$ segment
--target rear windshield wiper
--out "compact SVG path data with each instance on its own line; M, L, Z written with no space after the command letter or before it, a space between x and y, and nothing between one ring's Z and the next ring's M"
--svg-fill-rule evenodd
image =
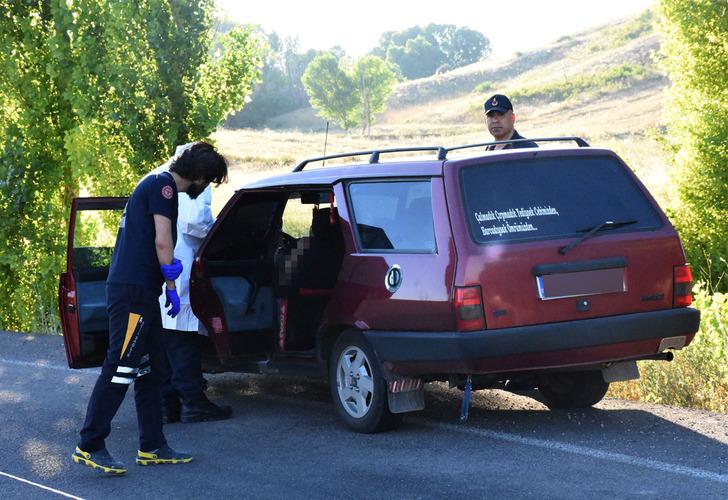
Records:
M637 220L626 220L622 221L605 221L593 227L578 229L577 232L586 232L578 239L569 244L558 249L558 254L564 255L569 251L577 246L587 239L591 237L598 232L603 230L612 229L633 224L637 222Z

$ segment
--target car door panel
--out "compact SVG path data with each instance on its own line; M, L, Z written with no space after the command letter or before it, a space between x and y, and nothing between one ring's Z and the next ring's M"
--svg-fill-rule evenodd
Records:
M193 310L208 331L220 361L224 366L234 355L243 354L245 350L259 351L260 342L251 338L246 332L273 327L272 295L265 292L271 278L260 271L266 268L264 258L268 254L266 242L272 229L272 218L278 206L280 194L270 193L260 196L246 197L243 192L237 192L228 202L219 215L217 221L200 247L192 268L190 287L190 298ZM237 342L238 349L233 349L232 334L239 340L244 338L246 342Z
M66 262L66 270L60 275L59 298L59 309L68 364L70 368L82 368L100 366L103 361L108 345L108 316L106 308L106 280L119 220L126 203L126 198L118 197L106 198L75 198L72 203L69 221Z
M456 254L447 217L433 217L432 213L446 213L446 203L442 178L433 177L427 180L417 179L398 179L391 182L360 181L355 184L371 186L371 192L378 195L386 190L388 184L424 184L413 193L428 195L424 198L416 197L407 202L403 196L386 198L361 205L357 214L352 194L354 183L348 186L349 203L339 209L342 219L354 237L348 245L356 247L344 257L341 274L347 285L337 289L331 304L331 320L339 323L353 324L362 329L377 329L439 331L453 329L451 294L453 288ZM430 251L407 251L407 233L396 234L397 225L403 229L420 228L415 233L422 236L419 241L434 248ZM395 224L389 226L386 238L369 238L370 228L384 225L376 220L378 211L380 218L387 213ZM367 244L374 246L388 242L390 237L394 246L380 250L363 248ZM398 244L406 246L401 250L396 248ZM388 283L396 275L396 283ZM431 228L430 234L421 228ZM391 200L396 204L391 206L387 203Z

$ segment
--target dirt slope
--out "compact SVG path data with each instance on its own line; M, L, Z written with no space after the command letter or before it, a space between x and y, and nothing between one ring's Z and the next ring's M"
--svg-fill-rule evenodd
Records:
M622 88L607 88L565 99L513 99L521 122L539 133L552 132L554 122L549 116L559 114L559 129L566 122L568 130L585 132L590 136L645 132L661 125L661 96L668 82L661 74L654 61L654 55L659 49L659 37L652 28L651 15L644 14L635 18L626 19L594 30L562 38L546 47L531 52L514 55L511 59L501 62L483 61L439 75L398 84L389 99L388 108L373 129L375 135L401 134L408 137L439 134L451 127L464 134L482 132L481 111L482 101L494 92L507 93L547 85L567 85L576 79L585 78L627 66L642 68L646 74L644 78L626 83ZM325 124L309 107L269 119L265 126L273 129L324 130ZM485 81L489 88L476 90ZM631 110L633 117L626 117L625 109Z
M435 145L450 146L491 140L483 124L482 103L490 94L498 92L512 95L528 95L527 91L544 87L567 88L575 82L592 79L597 82L594 86L566 97L532 96L514 98L519 132L528 137L567 135L580 135L594 145L612 148L631 165L664 207L676 202L670 187L668 165L655 138L663 132L663 111L668 82L654 62L654 54L659 50L659 37L652 28L651 17L647 14L608 25L595 30L562 38L549 46L497 63L485 61L444 74L399 84L390 98L387 112L379 116L370 137L362 136L359 131L346 132L331 126L328 136L324 134L325 124L309 107L269 119L263 129L220 130L214 135L223 152L232 160L233 182L221 188L219 200L227 198L235 186L247 180L276 171L290 170L300 159L331 153L400 146ZM600 75L626 67L642 71L640 78L604 85L599 83ZM475 87L489 81L489 88L476 91Z

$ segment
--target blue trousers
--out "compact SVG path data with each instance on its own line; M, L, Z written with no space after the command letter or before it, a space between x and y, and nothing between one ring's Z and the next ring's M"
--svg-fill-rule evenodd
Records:
M110 433L112 420L119 408L130 384L134 383L134 393L139 432L139 450L152 451L166 444L162 429L161 385L164 375L164 356L161 338L161 319L158 298L161 290L134 285L108 285L107 290L107 307L109 318L109 346L105 360L89 401L84 425L80 433L79 447L85 452L95 452L105 447L105 440Z
M164 329L162 335L164 348L168 365L167 375L163 383L162 391L165 400L177 399L193 399L203 393L205 388L201 365L201 353L206 339L202 336L195 332Z

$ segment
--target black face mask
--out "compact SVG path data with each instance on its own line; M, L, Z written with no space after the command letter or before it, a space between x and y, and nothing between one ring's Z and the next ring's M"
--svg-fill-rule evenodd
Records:
M195 199L206 189L207 185L207 184L202 185L192 184L187 188L186 193L191 199Z

